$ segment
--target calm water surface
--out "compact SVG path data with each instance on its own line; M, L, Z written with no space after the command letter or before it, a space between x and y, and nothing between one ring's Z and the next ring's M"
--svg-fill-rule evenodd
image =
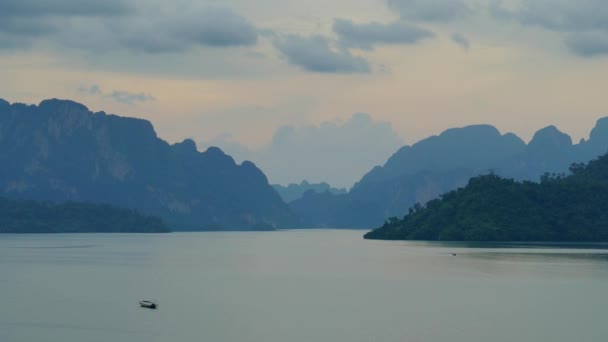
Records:
M608 341L608 250L606 245L568 246L430 244L420 243L364 241L360 231L336 231L318 230L253 233L180 233L161 235L58 235L0 236L0 342L25 341L209 341L254 342L463 341ZM157 311L138 308L138 299L156 299L161 305Z

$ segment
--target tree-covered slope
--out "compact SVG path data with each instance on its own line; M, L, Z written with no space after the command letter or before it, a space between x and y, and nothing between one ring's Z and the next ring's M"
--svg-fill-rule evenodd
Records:
M608 241L608 154L590 162L588 165L573 164L571 168L572 174L568 176L543 176L540 183L527 181L521 182L502 178L493 174L472 178L466 187L444 194L441 198L430 201L424 207L416 204L403 219L391 218L382 227L365 235L369 239L410 240L479 241Z
M143 215L135 211L104 204L100 204L69 202L58 204L53 203L27 200L12 200L0 197L0 233L90 233L94 232L107 233L152 233L169 232L168 228L161 218Z

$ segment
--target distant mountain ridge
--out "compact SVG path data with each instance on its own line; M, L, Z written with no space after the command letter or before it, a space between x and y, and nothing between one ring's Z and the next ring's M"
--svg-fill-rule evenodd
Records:
M457 169L481 170L486 168L490 165L496 165L506 158L514 157L525 150L526 144L518 137L511 133L503 135L494 127L489 125L475 125L462 128L455 128L449 129L437 136L432 136L410 146L404 146L388 159L384 166L378 166L365 175L355 187L365 183L385 181L406 175L413 175L423 171L442 172Z
M472 178L465 187L447 193L423 206L414 206L403 219L391 218L381 227L364 235L369 239L469 241L600 242L608 241L608 168L608 154L586 164L574 163L571 168L572 174L568 176L543 176L541 183L529 182L519 182L492 174Z
M488 125L477 125L450 129L437 136L430 137L410 146L404 146L388 159L384 165L375 167L358 182L348 194L335 196L307 193L300 199L293 201L290 205L295 213L302 217L301 226L319 226L337 228L374 228L381 225L388 217L402 217L415 202L423 204L444 193L466 185L470 177L490 172L509 178L538 181L544 173L566 173L571 162L586 162L608 151L608 118L599 119L588 140L583 140L578 144L573 144L571 138L553 126L539 130L527 145L513 133L501 135L497 129Z
M306 192L311 191L318 193L322 193L327 192L331 193L335 195L347 193L347 190L343 188L335 188L331 187L328 183L324 182L312 184L305 180L304 180L299 184L294 184L294 183L284 186L277 184L272 185L274 189L278 192L282 199L287 203L289 203L302 197Z
M12 198L57 201L71 200L110 204L139 210L143 213L160 216L173 228L190 230L225 229L269 229L291 226L296 218L269 183L265 175L251 161L238 165L218 148L210 148L205 152L199 152L191 139L172 145L158 138L151 123L145 120L121 117L100 112L94 113L82 104L67 100L43 100L38 106L0 101L0 166L0 195Z

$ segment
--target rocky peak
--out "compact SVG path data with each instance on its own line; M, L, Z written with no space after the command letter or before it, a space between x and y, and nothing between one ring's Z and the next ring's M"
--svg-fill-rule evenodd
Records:
M215 163L218 165L230 166L234 166L237 164L232 157L224 153L220 148L211 146L204 152L202 153L202 157L206 162Z
M7 112L10 107L10 103L5 100L0 98L0 113Z
M262 183L267 184L268 184L268 180L266 176L253 162L249 161L244 161L241 165L240 167L242 171L243 171L247 174L251 175L251 177Z
M458 138L456 139L489 139L496 138L501 136L499 131L494 127L490 125L472 125L460 128L455 128L449 129L440 134L440 136L448 139Z
M536 152L543 153L543 152L560 150L572 147L572 140L570 136L560 131L554 126L548 126L536 132L533 138L528 145L528 150L531 152Z
M494 127L490 125L473 125L465 127L449 129L437 136L433 136L423 140L409 147L405 146L392 156L383 167L378 167L369 172L356 186L369 182L383 181L407 175L413 175L423 171L442 171L454 169L486 169L495 166L501 161L521 153L525 148L525 143L519 138L511 133L503 135Z
M592 130L590 134L590 141L593 141L599 143L607 143L608 141L608 117L605 117L598 120L597 121L595 126Z
M173 144L173 148L177 151L184 154L193 154L198 152L196 145L196 143L191 139L186 139L180 143Z
M54 99L43 100L39 105L38 108L46 113L74 113L79 112L90 113L89 109L84 105L70 100L63 100L54 98Z

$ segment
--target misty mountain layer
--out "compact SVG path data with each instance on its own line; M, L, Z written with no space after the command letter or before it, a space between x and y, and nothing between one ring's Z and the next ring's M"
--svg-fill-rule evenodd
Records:
M286 186L275 184L272 185L274 189L278 192L282 199L287 203L291 202L302 197L306 192L311 191L317 193L321 193L328 192L334 194L344 194L348 191L344 188L332 188L329 184L325 182L312 184L305 180L298 184L293 183Z
M538 181L544 173L565 173L572 162L586 162L608 151L608 118L599 119L588 140L584 140L577 144L572 144L572 139L552 126L539 130L528 144L512 133L501 135L497 129L488 125L479 125L450 129L437 136L430 137L410 146L404 146L388 159L384 165L375 167L358 182L348 194L339 195L307 193L301 198L290 203L292 210L302 218L301 227L314 226L340 228L374 228L380 226L388 217L402 217L416 203L424 204L444 193L466 185L471 177L491 172L511 179Z

